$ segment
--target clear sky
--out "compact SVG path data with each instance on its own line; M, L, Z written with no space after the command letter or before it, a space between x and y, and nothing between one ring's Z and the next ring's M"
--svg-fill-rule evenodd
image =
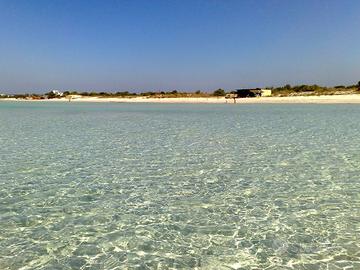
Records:
M43 92L50 89L102 90L107 91L198 90L212 90L220 87L228 90L241 87L260 87L290 84L315 83L324 85L355 84L360 80L360 0L188 0L142 0L113 1L75 0L0 0L0 92Z

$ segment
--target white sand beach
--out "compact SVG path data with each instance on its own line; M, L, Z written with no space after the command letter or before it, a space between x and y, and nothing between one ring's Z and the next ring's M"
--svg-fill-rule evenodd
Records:
M312 96L298 96L276 97L243 98L236 99L236 104L260 104L267 103L269 104L274 103L278 104L301 103L330 104L360 104L360 95L354 94L349 95L334 95ZM192 103L207 104L205 103L214 104L234 104L234 99L226 99L223 97L190 97L168 98L161 98L139 97L127 98L109 97L105 98L99 97L79 97L81 96L71 99L71 102L110 102L133 103ZM27 100L25 101L46 102L69 102L68 98L61 98L59 99L35 100ZM23 101L25 100L8 98L9 99L0 99L4 101Z

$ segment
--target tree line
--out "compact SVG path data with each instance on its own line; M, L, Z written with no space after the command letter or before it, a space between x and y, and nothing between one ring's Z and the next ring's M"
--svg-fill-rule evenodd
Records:
M221 88L219 88L210 93L205 91L198 90L194 92L188 92L175 90L169 91L151 91L138 93L126 91L108 92L100 91L102 92L91 91L87 92L69 91L63 92L63 96L75 95L95 97L137 97L141 96L146 97L156 97L160 98L165 97L169 98L174 97L212 97L210 96L220 97L224 96L228 93L233 93L236 91L226 91ZM267 87L264 89L271 89L273 95L277 96L298 95L319 95L349 93L360 92L360 80L357 84L345 86L343 85L339 85L331 87L321 86L316 84L310 85L305 84L292 86L288 84L278 87ZM27 98L39 99L50 98L58 98L59 96L51 91L44 94L35 94L37 93L29 94L1 94L0 98L9 98L9 97L22 99Z

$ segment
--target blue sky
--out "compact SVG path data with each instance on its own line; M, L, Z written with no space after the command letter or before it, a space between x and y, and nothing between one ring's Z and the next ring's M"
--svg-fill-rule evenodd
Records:
M259 87L289 84L315 83L324 85L355 84L360 80L360 1L356 0L242 0L191 0L141 1L47 0L0 0L0 92L44 92L50 89L69 89L107 91L198 90L212 90L218 88L232 89L242 87Z

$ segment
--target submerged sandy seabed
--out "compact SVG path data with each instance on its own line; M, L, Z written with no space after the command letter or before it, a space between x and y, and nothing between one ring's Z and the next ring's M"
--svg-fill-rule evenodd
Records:
M351 95L334 95L312 96L300 96L278 97L245 98L236 99L236 104L274 103L285 103L283 104L292 103L321 103L326 104L349 103L360 103L360 95L353 94ZM113 102L136 103L219 103L217 104L226 103L234 103L234 99L226 99L223 97L201 97L197 98L193 97L189 98L184 97L174 98L150 98L146 97L124 98L118 98L116 97L112 98L90 97L79 97L71 100L71 102ZM70 100L63 98L59 99L41 100L38 101L51 102L67 102ZM17 100L9 98L10 99L1 99L4 100Z

